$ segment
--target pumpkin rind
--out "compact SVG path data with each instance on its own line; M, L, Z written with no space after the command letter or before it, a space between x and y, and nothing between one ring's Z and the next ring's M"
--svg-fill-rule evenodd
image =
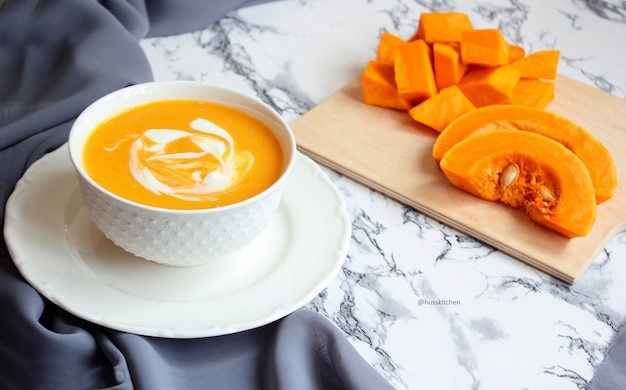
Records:
M500 128L516 129L539 134L548 137L561 143L577 155L583 162L589 171L594 185L596 200L598 204L612 197L617 186L617 177L615 163L606 147L580 126L565 118L554 113L537 108L517 105L493 105L473 110L457 118L446 127L438 137L433 148L433 157L438 163L451 147L465 138L479 132Z
M441 161L440 166L450 182L455 186L485 200L501 202L511 207L524 210L533 221L570 238L587 235L592 228L596 215L596 206L594 190L590 175L585 165L574 153L558 142L538 134L510 129L499 129L471 135L447 150ZM504 187L501 181L503 170L513 164L520 169L516 179Z

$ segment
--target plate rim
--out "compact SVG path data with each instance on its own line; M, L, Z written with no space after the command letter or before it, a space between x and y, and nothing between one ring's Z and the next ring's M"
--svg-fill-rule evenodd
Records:
M59 293L46 278L36 271L37 257L26 258L34 253L43 251L53 256L67 256L69 267L85 280L92 279L68 253L64 246L68 244L66 233L67 227L63 219L70 202L67 198L62 209L48 212L57 219L55 229L63 227L66 231L55 233L65 237L60 243L54 242L54 247L24 248L29 243L21 236L40 221L35 218L23 218L26 206L26 196L19 196L26 192L35 197L43 195L31 193L37 189L37 177L55 171L60 174L72 169L66 143L60 147L44 156L31 165L17 183L6 204L4 228L5 241L12 260L23 278L42 295L71 314L88 321L114 330L148 336L171 338L193 338L218 336L256 328L279 319L302 307L328 286L337 275L343 264L347 255L351 234L351 225L343 197L330 179L312 159L298 152L292 176L287 181L284 196L296 197L289 191L302 191L294 188L299 176L307 178L307 182L328 194L333 201L332 212L328 213L339 224L336 244L323 250L330 258L325 262L314 262L321 266L318 275L315 279L311 278L311 287L299 293L297 297L281 297L280 300L268 306L268 310L265 314L232 323L216 320L211 324L206 323L206 318L201 326L184 325L163 327L158 324L127 323L109 313L89 312L72 307L72 298L67 296L68 291ZM261 283L283 269L282 265L279 270L273 270L251 286ZM78 190L77 178L72 175L73 190L63 190L70 194ZM124 296L130 294L109 286L110 292ZM310 224L301 223L297 233L310 229ZM162 300L161 305L164 311L174 302ZM278 259L282 263L287 263L291 254L287 254L285 258ZM196 307L206 303L207 299L196 301ZM189 302L180 302L178 306L189 305ZM54 190L45 196L54 196ZM60 195L57 195L57 202L61 202ZM280 205L288 203L284 198ZM100 287L107 283L100 281ZM309 202L316 197L308 197ZM324 213L312 213L320 216ZM285 206L288 213L290 206ZM315 175L316 180L310 180ZM252 288L248 286L244 290Z

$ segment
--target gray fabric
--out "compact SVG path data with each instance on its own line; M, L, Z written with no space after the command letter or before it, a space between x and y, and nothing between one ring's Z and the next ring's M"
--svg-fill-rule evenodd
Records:
M110 330L76 318L43 298L19 274L9 256L3 236L0 255L0 389L257 389L383 389L391 387L351 346L341 331L321 315L307 309L301 309L279 321L253 330L217 337L186 340L151 338ZM137 41L148 36L182 33L206 26L234 8L267 0L241 1L157 0L0 0L0 203L0 216L3 223L6 200L24 171L41 156L65 143L72 121L92 101L118 88L152 79L150 67Z
M595 368L594 376L592 379L589 390L622 390L626 389L626 326L622 325L610 348L604 361Z

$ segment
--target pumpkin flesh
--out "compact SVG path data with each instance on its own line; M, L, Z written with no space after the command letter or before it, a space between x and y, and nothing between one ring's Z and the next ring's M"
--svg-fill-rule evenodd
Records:
M576 154L583 162L590 173L595 190L597 204L612 197L617 186L617 177L615 164L606 147L585 130L571 121L554 113L537 108L515 105L494 105L475 109L465 114L452 121L441 133L438 137L433 148L433 157L438 163L450 148L470 135L499 128L515 129L539 134L559 142Z
M476 108L464 95L457 86L453 85L443 89L437 94L423 101L409 110L409 114L411 118L418 122L427 125L439 133L453 120L459 116Z
M469 66L461 61L459 45L454 43L446 44L437 42L433 44L433 64L436 84L439 91L443 90L445 88L458 84L464 75L468 72Z
M528 79L520 79L513 90L510 104L528 106L543 109L554 99L555 93L555 86L553 82L530 78Z
M395 79L398 90L398 94L401 98L416 102L424 100L436 94L437 89L432 62L432 49L422 40L417 40L404 43L395 48L394 53L394 63Z
M518 69L522 78L529 78L554 80L556 77L560 55L560 50L542 50L530 54L512 63L512 66Z
M473 26L468 15L460 12L430 12L421 14L417 30L413 36L408 41L422 39L427 43L432 44L435 42L459 42L463 31L473 30Z
M382 33L382 34L378 44L376 58L376 62L382 64L392 66L394 65L394 52L395 48L399 46L405 42L403 39L386 31Z
M509 65L497 67L476 67L466 73L457 85L475 106L480 107L497 104L509 103L512 97L514 89L520 79L519 70Z
M461 32L461 36L460 47L462 60L465 64L491 67L509 64L509 45L500 30L496 29L474 29Z
M596 206L594 188L587 168L575 154L558 142L538 134L510 129L498 129L469 136L449 149L443 157L440 166L449 181L455 186L485 200L501 202L513 208L523 210L531 220L570 238L587 235L592 228L596 215ZM513 167L514 175L508 175L504 171Z
M362 84L362 89L363 99L366 104L405 111L408 111L413 105L413 103L398 96L394 75L393 66L382 64L375 61L369 61L361 76Z

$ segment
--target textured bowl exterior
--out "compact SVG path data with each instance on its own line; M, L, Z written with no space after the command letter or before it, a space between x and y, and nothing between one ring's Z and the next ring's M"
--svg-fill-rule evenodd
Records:
M214 213L191 212L181 213L158 210L137 208L110 196L79 176L79 183L86 207L92 219L100 231L118 246L133 254L155 262L173 266L190 266L203 264L212 259L227 255L241 248L251 241L266 227L279 204L283 187L276 187L273 191L242 206Z
M195 82L156 82L132 86L108 95L92 104L79 116L70 133L69 146L71 160L77 172L80 191L83 197L85 206L95 224L104 235L118 246L135 255L151 261L172 266L190 266L199 265L235 252L253 240L270 222L280 202L287 178L295 159L295 141L289 127L283 119L270 108L257 100L235 92ZM147 206L126 200L104 189L90 178L82 167L82 146L88 134L97 123L127 107L154 100L177 98L203 99L232 106L257 117L275 131L285 152L285 166L283 174L277 182L259 195L233 205L201 210L173 210Z

